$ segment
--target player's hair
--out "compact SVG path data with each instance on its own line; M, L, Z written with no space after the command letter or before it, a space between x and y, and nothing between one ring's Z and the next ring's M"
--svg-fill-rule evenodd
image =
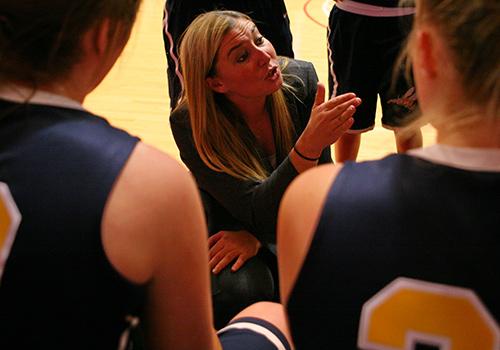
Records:
M243 119L240 112L222 94L216 93L206 84L206 78L215 74L216 58L219 47L226 33L240 24L240 20L252 21L249 17L241 13L233 11L213 11L198 16L186 30L181 40L180 49L180 59L183 76L184 90L178 107L187 105L189 112L194 142L200 157L207 166L215 171L222 172L241 179L265 179L268 175L254 146L242 133ZM271 115L277 149L283 152L288 153L292 146L295 132L287 106L283 90L289 88L286 84L268 97L266 103ZM245 85L245 80L240 83Z
M62 78L68 73L81 56L80 44L82 35L94 25L105 19L110 19L110 30L109 35L112 41L123 40L124 36L128 36L136 17L141 0L46 0L42 1L34 0L0 0L0 83L4 81L15 81L29 83L35 86Z
M417 0L416 24L421 23L429 23L436 27L443 38L450 52L452 63L459 75L460 86L463 91L463 95L467 97L469 105L484 112L485 117L494 118L500 118L500 46L498 42L500 35L500 2L488 0ZM412 38L407 45L412 46Z

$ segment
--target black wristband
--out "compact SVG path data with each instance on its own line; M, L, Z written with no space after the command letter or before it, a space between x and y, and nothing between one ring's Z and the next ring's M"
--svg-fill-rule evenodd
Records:
M321 158L319 157L315 158L311 158L304 155L301 152L300 153L294 145L293 149L299 157L300 157L305 160L312 161L317 161Z

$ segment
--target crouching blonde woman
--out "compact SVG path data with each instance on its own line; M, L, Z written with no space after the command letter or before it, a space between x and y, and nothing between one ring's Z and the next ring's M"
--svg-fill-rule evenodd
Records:
M361 102L352 92L324 102L325 89L318 81L313 65L308 62L278 57L271 43L261 35L252 20L244 14L231 11L214 11L198 16L188 28L181 41L180 57L184 80L184 89L181 101L170 117L172 131L182 159L193 174L204 197L209 226L210 266L213 273L213 287L216 321L224 321L248 303L258 300L276 300L278 288L275 251L277 210L283 193L289 184L298 174L319 164L331 162L330 147L352 124L354 111Z

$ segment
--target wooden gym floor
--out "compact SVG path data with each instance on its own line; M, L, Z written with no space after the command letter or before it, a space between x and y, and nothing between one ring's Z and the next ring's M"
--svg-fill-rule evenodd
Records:
M162 20L164 0L143 0L143 4L130 41L116 65L100 86L85 100L85 107L97 114L105 117L114 125L142 138L145 142L153 145L179 159L178 152L171 133L168 121L169 113L169 101L167 88L166 63L162 38ZM326 29L327 15L333 4L333 0L285 0L291 24L295 57L313 62L316 68L320 81L327 85ZM396 151L393 133L382 128L378 119L376 129L363 135L358 160L375 159ZM431 126L423 127L424 146L434 143L435 133Z

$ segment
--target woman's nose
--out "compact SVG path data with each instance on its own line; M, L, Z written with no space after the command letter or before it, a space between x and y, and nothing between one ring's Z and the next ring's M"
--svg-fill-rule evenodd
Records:
M271 58L270 54L264 49L262 48L257 48L257 53L258 63L260 66L265 65L267 65Z

